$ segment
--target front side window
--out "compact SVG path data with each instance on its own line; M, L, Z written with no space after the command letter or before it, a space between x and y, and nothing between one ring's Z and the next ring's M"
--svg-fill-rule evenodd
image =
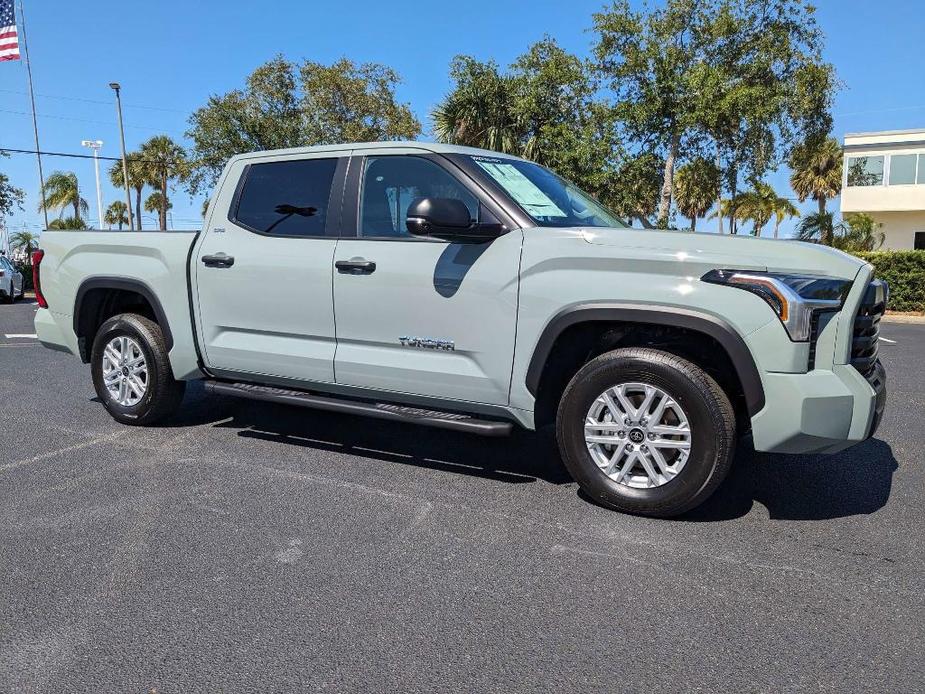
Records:
M247 169L245 180L240 194L234 221L254 231L275 236L324 236L329 200L338 159L304 159L254 164Z
M627 228L626 224L586 193L548 169L528 161L472 155L470 160L490 179L507 193L539 226L552 227L606 227Z
M889 185L895 185L915 184L916 172L916 154L909 154L907 155L891 155L890 161Z
M412 201L419 198L451 198L461 200L467 207L473 220L478 220L479 203L475 196L456 179L438 165L422 157L393 155L366 158L362 189L360 215L360 235L364 237L411 237L406 227L407 211Z
M877 156L849 157L847 169L847 186L874 186L883 185L884 157L881 155Z

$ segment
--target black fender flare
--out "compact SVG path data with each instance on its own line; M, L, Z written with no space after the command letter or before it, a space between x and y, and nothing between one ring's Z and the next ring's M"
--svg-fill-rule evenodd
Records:
M163 333L167 350L171 349L173 345L173 338L167 317L155 292L143 280L121 277L96 276L86 279L81 283L76 293L73 317L73 325L74 333L81 339L81 330L82 304L87 293L92 290L99 289L113 289L131 291L141 295L151 306L157 321Z
M566 308L551 319L544 328L537 342L526 373L526 387L533 396L537 395L543 370L556 339L568 328L576 324L588 322L629 322L682 328L702 333L716 340L726 351L735 369L744 392L749 415L754 417L765 405L765 396L759 372L749 349L741 335L725 320L696 310L655 305L608 303L583 303Z

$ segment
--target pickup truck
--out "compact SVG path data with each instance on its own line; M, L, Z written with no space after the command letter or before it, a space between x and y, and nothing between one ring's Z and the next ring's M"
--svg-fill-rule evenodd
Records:
M811 244L746 237L632 229L575 186L533 162L488 151L419 142L394 142L304 148L237 155L228 162L213 194L201 232L44 232L34 262L38 309L34 327L43 345L79 356L89 366L102 406L119 422L143 426L160 421L179 408L187 380L203 379L208 392L490 435L554 425L561 456L571 475L591 497L619 511L665 517L680 514L706 500L728 473L739 438L749 435L755 450L784 453L834 453L873 435L884 409L886 376L877 356L879 324L888 292L869 264L842 252Z

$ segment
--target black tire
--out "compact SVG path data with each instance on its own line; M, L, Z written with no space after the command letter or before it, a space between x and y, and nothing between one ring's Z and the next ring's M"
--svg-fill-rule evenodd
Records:
M735 415L729 398L712 377L696 365L671 353L649 348L624 348L603 354L584 365L566 387L558 408L556 429L561 455L570 474L586 493L602 505L623 512L656 517L673 517L692 509L707 499L727 475L733 461L736 437ZM585 442L585 418L593 402L608 389L618 384L631 382L648 384L660 388L679 404L687 415L691 431L691 445L687 461L676 477L658 487L634 488L615 482L594 462Z
M155 322L136 314L127 313L112 317L103 323L94 340L91 359L91 369L94 386L98 396L111 416L120 423L139 426L155 424L178 409L185 391L185 382L174 380L170 366L165 341L161 329ZM109 392L103 383L103 353L107 344L114 338L123 335L133 338L140 347L147 365L147 385L144 395L136 404L129 406L120 405Z
M4 303L9 304L13 304L15 300L15 288L11 281L9 294L4 295Z

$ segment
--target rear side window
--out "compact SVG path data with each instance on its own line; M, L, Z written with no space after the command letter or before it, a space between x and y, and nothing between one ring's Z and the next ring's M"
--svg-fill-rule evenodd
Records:
M235 213L235 222L253 231L278 236L324 236L330 195L337 162L337 158L294 160L254 164L247 169Z

